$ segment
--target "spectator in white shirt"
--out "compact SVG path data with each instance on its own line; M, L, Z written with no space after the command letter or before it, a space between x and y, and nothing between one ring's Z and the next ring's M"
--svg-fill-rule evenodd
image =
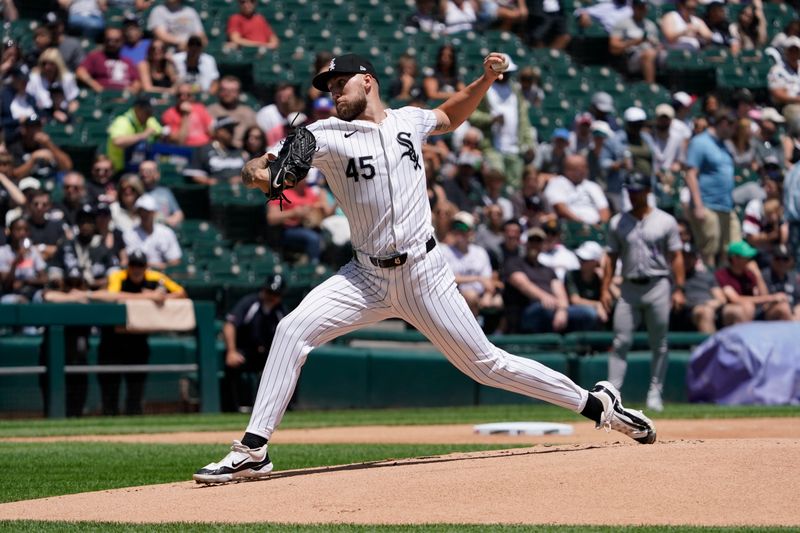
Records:
M503 77L494 82L477 108L470 117L470 123L482 129L488 137L484 152L489 167L501 170L506 176L510 185L516 188L520 187L524 164L531 161L535 155L533 134L528 114L529 104L522 94L520 85L512 80L512 74L518 70L517 66L509 57L509 67Z
M37 65L30 74L26 88L26 92L36 100L37 107L41 110L52 110L53 102L50 91L53 84L60 83L66 101L71 112L77 109L79 91L75 77L67 68L61 55L57 48L48 48L43 51L39 57Z
M502 209L503 221L513 218L514 212L514 207L511 201L506 194L506 176L498 170L489 168L483 174L484 193L482 199L485 206L496 205Z
M666 48L676 50L698 50L712 41L712 33L703 20L695 15L698 0L678 0L675 11L671 11L663 15L660 21L661 30L666 40Z
M167 187L159 185L161 175L157 162L150 160L144 160L139 167L139 176L147 194L155 200L158 208L157 215L157 222L163 222L171 227L179 226L184 219L184 214L179 205L172 191Z
M630 18L633 14L627 0L611 0L613 1L600 2L585 8L577 9L575 13L581 26L585 28L590 26L594 21L602 26L606 32L610 33L615 26L621 21Z
M287 83L279 83L275 88L273 102L261 108L256 115L256 123L266 135L267 141L267 145L271 146L285 138L287 131L287 127L289 123L288 118L293 112L301 110L302 102L296 94L294 85Z
M600 186L587 179L588 173L588 164L585 156L575 154L567 156L564 163L563 175L557 176L551 179L544 191L545 198L558 217L562 219L594 225L607 222L611 216L608 202Z
M179 243L173 230L162 224L155 222L158 208L156 201L149 194L144 194L137 200L135 205L140 218L140 223L131 230L125 232L123 236L126 245L126 249L129 254L136 250L141 250L147 257L149 267L160 271L167 267L180 264L182 253Z
M147 29L151 31L155 37L165 42L169 45L185 50L188 39L193 35L199 35L205 44L207 40L200 16L194 8L182 5L182 0L165 0L164 4L154 7L148 18Z
M686 92L681 91L672 94L672 106L675 112L675 118L670 124L671 133L676 135L686 140L692 138L694 125L691 108L694 102L693 98Z
M649 83L656 83L656 70L659 59L662 54L659 31L655 23L647 18L648 4L646 0L633 0L632 16L617 21L613 28L609 32L609 52L614 55L625 56L628 73L641 73L644 80Z
M177 53L172 56L172 61L175 66L180 82L190 84L202 92L214 95L218 89L220 75L214 57L209 54L203 52L203 42L200 36L194 35L188 39L186 51Z
M445 24L445 33L450 34L458 33L472 30L477 20L477 13L480 11L479 4L476 0L441 0L440 8L442 17Z
M656 173L663 184L666 180L671 184L674 180L669 179L672 174L679 172L681 168L681 163L685 157L685 152L688 138L683 137L672 128L672 124L675 120L675 109L670 105L665 103L657 106L655 111L656 119L652 133L652 146Z
M784 42L784 62L775 65L770 69L767 82L771 98L777 106L783 106L783 114L790 125L795 125L800 114L800 37L790 36Z
M474 235L475 220L471 214L462 211L455 215L448 236L448 243L441 246L443 256L455 275L455 281L459 290L475 316L479 315L481 309L490 308L498 308L502 306L502 300L500 294L496 292L500 284L492 271L490 259L486 250L471 242Z
M544 241L543 246L538 258L539 263L554 270L559 280L564 282L568 271L576 270L580 268L580 264L578 259L574 252L567 248L561 241L561 224L556 220L551 219L541 226L546 236Z

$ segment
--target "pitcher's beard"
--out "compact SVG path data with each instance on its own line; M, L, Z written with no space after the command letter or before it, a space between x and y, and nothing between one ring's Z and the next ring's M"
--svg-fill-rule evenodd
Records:
M366 110L367 104L366 96L362 96L362 97L350 102L337 102L336 107L337 113L340 119L346 121L352 121L362 114Z

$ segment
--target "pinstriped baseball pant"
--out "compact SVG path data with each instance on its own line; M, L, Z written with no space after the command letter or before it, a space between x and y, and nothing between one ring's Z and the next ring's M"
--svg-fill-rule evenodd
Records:
M579 412L585 407L588 393L564 375L534 361L509 354L489 342L456 287L454 277L437 247L427 254L422 244L409 252L409 259L404 265L389 269L374 267L366 261L351 261L336 274L311 291L298 307L279 323L266 364L247 431L269 439L279 424L288 405L307 355L315 348L341 335L388 318L402 318L422 332L460 371L481 384L496 387L545 401Z

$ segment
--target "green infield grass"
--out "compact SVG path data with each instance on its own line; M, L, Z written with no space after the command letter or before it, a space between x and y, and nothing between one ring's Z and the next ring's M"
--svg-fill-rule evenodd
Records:
M548 421L570 421L585 420L579 415L558 407L543 404L468 407L311 411L291 411L286 413L280 428L303 428L368 425L417 425L478 423L527 420ZM177 414L136 417L88 417L77 419L50 420L44 419L6 420L0 426L0 437L62 436L68 435L152 433L187 431L244 430L250 415L234 414ZM800 406L720 406L704 404L669 404L655 419L693 419L755 417L787 417L800 416ZM634 409L643 407L633 404Z
M48 442L44 443L0 443L0 502L4 502L107 489L191 480L191 475L199 468L222 457L227 451L226 446L216 445L101 443L95 442ZM390 444L270 444L270 455L275 464L275 471L445 454L449 453L514 448L524 445L424 445ZM29 475L31 465L46 466L47 478Z

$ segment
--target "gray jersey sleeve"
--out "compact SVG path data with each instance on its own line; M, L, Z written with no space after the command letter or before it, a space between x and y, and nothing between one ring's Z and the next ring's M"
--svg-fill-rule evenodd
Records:
M676 220L671 216L667 233L667 251L674 252L682 249L683 245L680 235L678 225Z

